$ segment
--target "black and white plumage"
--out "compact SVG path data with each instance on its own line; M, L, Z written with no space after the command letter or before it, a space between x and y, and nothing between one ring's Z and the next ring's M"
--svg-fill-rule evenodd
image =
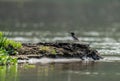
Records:
M76 36L74 32L72 32L70 33L72 37L75 41L79 41L79 40Z

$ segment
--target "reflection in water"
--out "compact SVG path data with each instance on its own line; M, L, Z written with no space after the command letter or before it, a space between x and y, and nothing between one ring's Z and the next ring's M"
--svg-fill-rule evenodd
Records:
M29 80L30 81L62 81L60 80L65 81L69 81L70 77L71 79L70 75L73 70L73 72L75 71L79 71L77 72L81 71L89 69L88 68L92 70L94 67L94 62L86 63L79 62L75 63L55 63L44 65L36 64L34 68L27 68L26 70L26 65L20 65L19 67L19 71L21 71L21 73L20 77L21 81ZM33 79L32 75L33 76L35 77ZM29 77L30 75L31 77Z
M118 81L120 78L120 72L119 70L120 66L120 62L102 62L84 62L80 61L82 62L63 63L59 63L43 64L33 64L35 65L27 64L21 64L14 66L0 66L0 81L82 81L101 81L101 78L104 81L109 81L109 79L112 79L112 81Z
M0 81L18 81L17 78L18 74L17 73L17 65L14 65L10 66L0 66Z
M18 68L17 65L7 66L0 66L0 81L45 81L43 80L47 81L45 80L49 81L50 76L51 78L51 80L50 81L54 80L55 78L57 81L57 77L62 74L63 74L65 75L61 76L61 80L63 79L62 77L64 77L66 81L68 78L68 80L70 79L70 75L73 70L73 72L75 71L79 71L77 72L90 68L92 69L94 66L94 62L85 63L79 62L75 63L62 63L64 64L58 63L58 64L56 63L44 65L38 64L35 65L23 64L18 65ZM56 77L54 76L59 75Z

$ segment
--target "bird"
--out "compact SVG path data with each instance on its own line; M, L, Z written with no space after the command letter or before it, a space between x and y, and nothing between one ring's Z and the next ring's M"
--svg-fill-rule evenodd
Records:
M79 40L76 36L74 32L72 32L70 33L72 38L76 41L80 41Z

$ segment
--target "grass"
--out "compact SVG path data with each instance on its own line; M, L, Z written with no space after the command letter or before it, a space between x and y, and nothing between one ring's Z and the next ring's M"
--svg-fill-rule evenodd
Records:
M16 55L17 53L17 49L20 49L22 46L23 45L19 42L14 41L7 38L5 36L1 31L0 33L0 65L13 64L17 63L17 58L13 58L9 55Z

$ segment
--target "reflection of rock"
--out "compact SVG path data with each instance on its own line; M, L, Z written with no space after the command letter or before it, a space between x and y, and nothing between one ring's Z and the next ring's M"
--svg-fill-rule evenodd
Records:
M83 60L84 60L83 57L87 57L91 58L95 60L97 60L101 59L101 57L97 51L90 48L89 45L84 44L72 43L38 43L36 44L23 44L23 48L22 48L19 50L18 51L19 53L18 58L21 59L37 58L40 58L44 56L44 57L57 58L79 58Z

